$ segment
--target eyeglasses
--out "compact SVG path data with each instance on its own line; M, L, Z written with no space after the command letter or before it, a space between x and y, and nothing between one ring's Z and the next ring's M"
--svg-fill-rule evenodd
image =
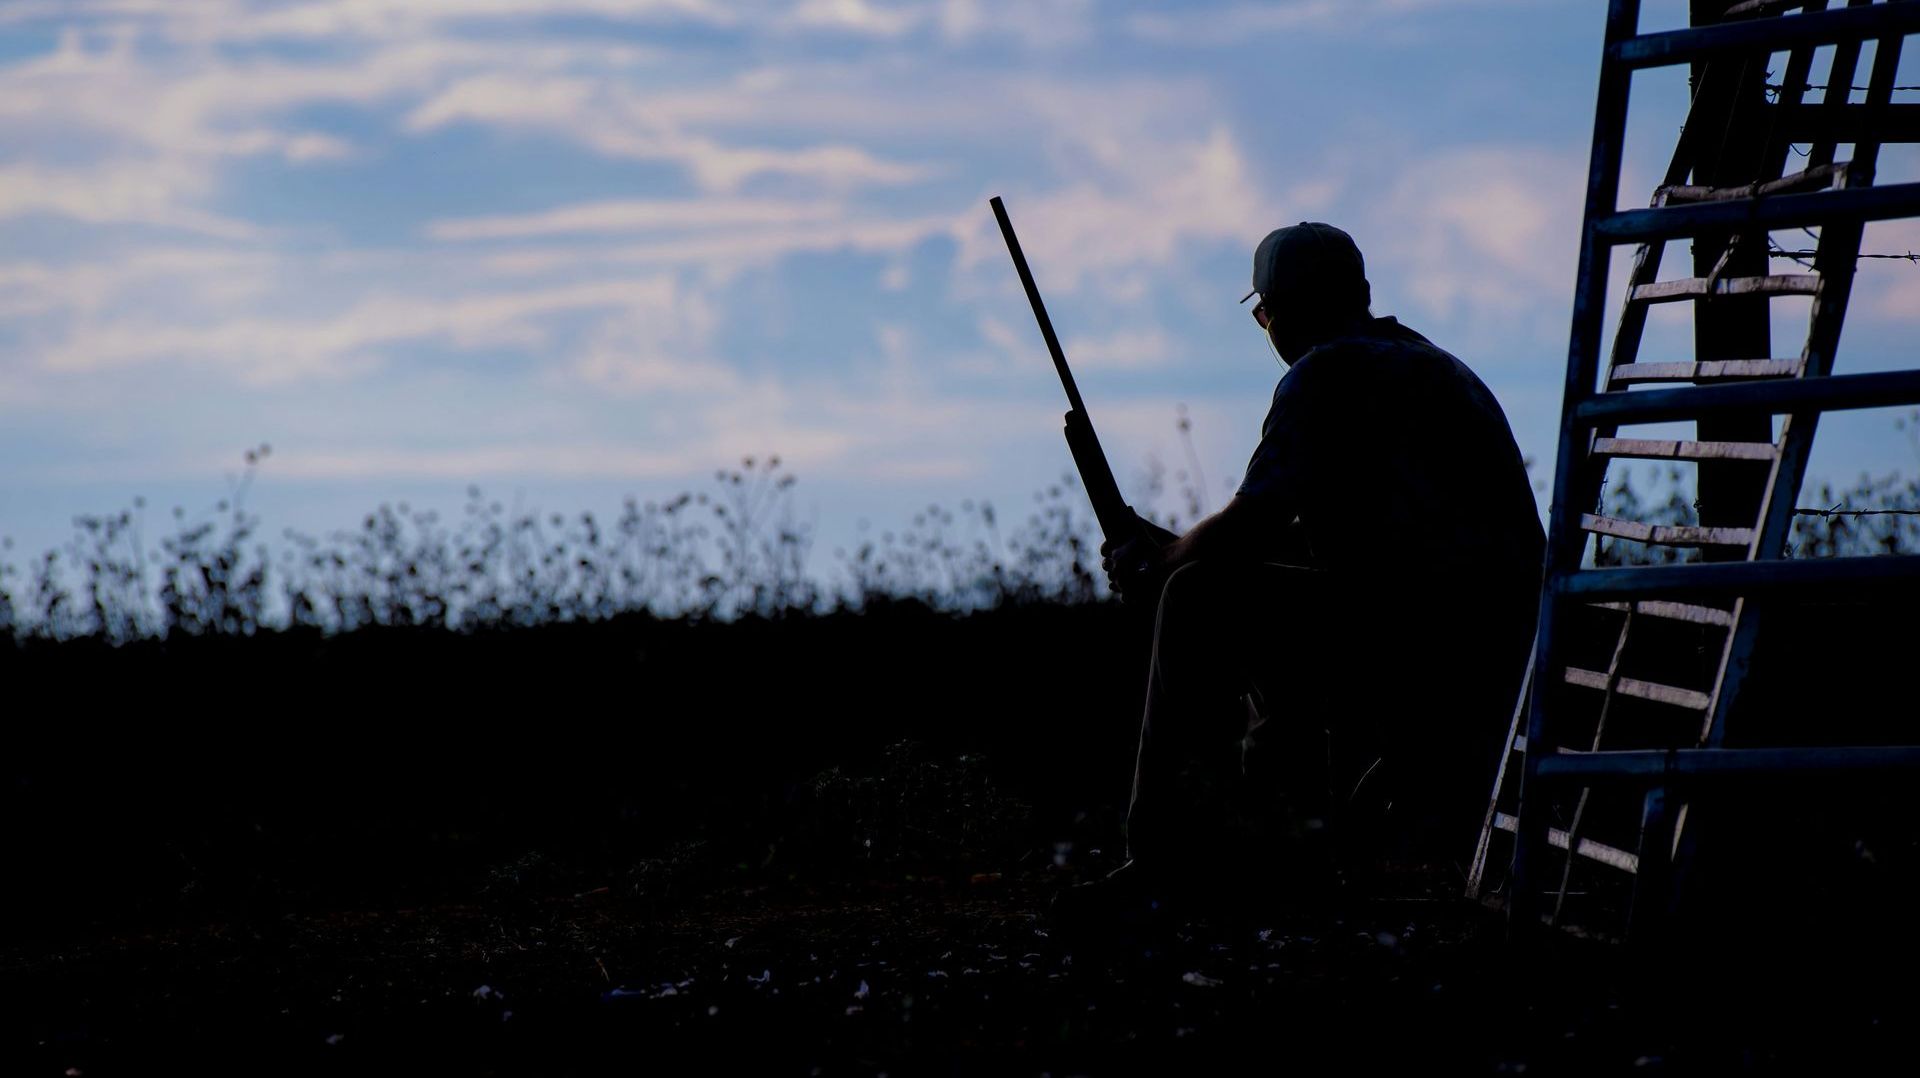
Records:
M1260 299L1251 310L1252 315L1257 324L1264 330L1269 326L1270 317L1265 307L1264 295ZM1240 302L1244 303L1260 294L1256 288L1245 295Z

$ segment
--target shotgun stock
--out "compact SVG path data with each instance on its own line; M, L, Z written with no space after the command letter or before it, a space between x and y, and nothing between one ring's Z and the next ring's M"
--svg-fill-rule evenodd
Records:
M1139 519L1123 499L1094 430L1001 198L995 196L989 201L1070 404L1065 416L1064 433L1075 465L1105 539L1116 548L1143 534Z

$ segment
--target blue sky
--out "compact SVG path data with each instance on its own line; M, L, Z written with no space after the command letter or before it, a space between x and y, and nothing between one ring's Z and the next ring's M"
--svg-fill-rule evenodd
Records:
M796 505L831 549L862 519L895 524L929 502L1023 502L1070 465L1057 426L1063 404L985 204L1005 195L1123 486L1136 486L1150 458L1183 467L1174 410L1187 407L1215 507L1243 468L1278 371L1242 307L1251 248L1270 227L1312 217L1342 225L1366 251L1377 304L1461 355L1495 388L1525 450L1547 462L1552 446L1604 3L1566 0L1292 0L1168 5L1037 0L337 0L9 0L0 6L0 451L0 531L31 552L63 540L73 515L147 501L199 509L220 496L249 445L275 446L252 497L270 527L345 528L383 500L454 506L469 483L542 510L596 509L688 488L745 454L780 453L800 478ZM1864 270L1841 364L1855 370L1891 365L1920 320L1920 269L1884 262ZM1684 81L1665 73L1638 82L1624 203L1645 200L1684 109ZM1887 415L1829 423L1814 472L1839 479L1920 464ZM1685 348L1685 311L1663 311L1647 350ZM1797 352L1804 313L1781 302L1776 354ZM1920 248L1912 229L1880 228L1870 249ZM1684 3L1648 3L1649 29L1684 21ZM1912 155L1890 154L1882 180L1912 172Z

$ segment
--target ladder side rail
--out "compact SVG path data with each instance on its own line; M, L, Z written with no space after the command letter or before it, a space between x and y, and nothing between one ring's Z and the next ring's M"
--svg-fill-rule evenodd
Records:
M1523 743L1521 731L1526 720L1530 686L1534 673L1535 655L1530 650L1527 666L1510 719L1509 728L1497 767L1487 810L1469 869L1466 896L1471 901L1481 900L1499 801L1507 780L1509 766L1517 747Z
M1655 239L1642 244L1635 254L1628 280L1627 290L1609 357L1607 370L1633 361L1643 335L1648 312L1645 305L1632 302L1635 288L1657 280L1667 240ZM1704 92L1720 67L1709 64L1695 81L1690 99L1688 112L1662 181L1649 205L1658 207L1664 203L1664 192L1674 186L1684 184L1698 155L1698 144L1709 124L1703 105L1713 98Z
M1844 223L1822 228L1815 265L1822 279L1805 352L1805 376L1827 376L1834 364L1863 235L1862 223ZM1782 435L1748 559L1754 561L1782 558L1820 413L1810 410L1788 414L1782 421ZM1759 616L1743 596L1734 610L1735 629L1728 634L1715 683L1714 698L1701 731L1702 744L1717 748L1725 739L1727 718L1739 693L1758 633ZM1889 103L1904 40L1899 36L1881 39L1876 48L1867 98L1870 107ZM1847 185L1870 185L1877 162L1878 143L1857 143ZM1851 85L1851 66L1843 83Z
M1822 116L1839 114L1834 111L1848 105L1862 47L1861 41L1841 42L1836 48L1830 65L1827 81L1828 89L1824 91L1822 101L1814 106ZM1840 141L1827 132L1825 137L1815 140L1809 151L1808 162L1809 167L1832 164ZM1851 6L1857 6L1872 2L1872 0L1849 0ZM1782 144L1778 151L1783 155L1788 152L1788 144ZM1834 87L1842 87L1838 93L1834 92ZM1853 186L1851 179L1845 185ZM1781 104L1788 104L1783 97Z
M1511 884L1510 921L1529 927L1538 922L1540 860L1548 846L1545 804L1536 807L1533 777L1545 738L1547 704L1555 679L1538 674L1553 668L1557 616L1555 579L1577 570L1588 538L1578 525L1585 498L1573 488L1590 433L1574 422L1573 409L1595 391L1611 246L1597 230L1596 222L1617 210L1621 162L1632 75L1630 69L1609 59L1619 44L1634 37L1639 21L1639 0L1610 0L1605 30L1569 346L1544 575L1535 645L1534 676L1528 688L1527 751L1523 759Z
M1781 76L1781 86L1776 103L1766 114L1770 133L1763 154L1762 178L1775 179L1784 176L1789 153L1789 144L1776 138L1781 106L1797 106L1804 102L1816 49L1812 46L1801 46L1791 51L1788 63ZM1826 11L1828 0L1810 0L1803 5L1805 13L1812 14ZM1805 172L1815 172L1818 165L1831 165L1831 154L1825 162L1808 160ZM1849 6L1860 6L1872 0L1848 0ZM1838 60L1828 66L1830 71L1838 70Z
M1700 299L1693 308L1694 361L1699 362L1735 360L1772 355L1771 294L1817 285L1818 278L1774 274L1765 231L1741 230L1695 236L1692 249L1695 276L1712 295L1743 298ZM1767 111L1768 54L1743 53L1734 79L1720 86L1725 125L1717 152L1698 161L1693 182L1708 188L1746 186L1755 191L1782 178L1790 148L1771 137L1775 114ZM1703 527L1751 527L1763 504L1770 468L1728 459L1700 461L1695 476L1697 523ZM1695 436L1699 441L1773 442L1772 417L1758 411L1696 417ZM1789 50L1777 95L1781 103L1797 103L1803 98L1817 50L1803 43ZM1738 560L1744 551L1709 547L1701 556L1710 561ZM1836 59L1833 71L1851 73L1853 61ZM1809 14L1825 10L1825 0L1807 5ZM1817 164L1831 165L1832 147L1828 145L1826 158ZM1846 0L1856 8L1872 0ZM1718 62L1730 67L1731 54Z

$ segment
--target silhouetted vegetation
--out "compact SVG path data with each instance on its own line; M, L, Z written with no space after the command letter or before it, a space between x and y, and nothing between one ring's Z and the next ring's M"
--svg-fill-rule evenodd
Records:
M1069 477L1037 494L1024 518L1008 526L991 502L964 501L958 513L933 504L905 525L835 552L829 581L808 573L813 534L793 513L789 493L797 478L775 457L749 458L715 473L713 488L658 501L628 500L618 518L511 511L472 486L457 521L401 503L380 505L355 528L318 537L286 529L277 549L261 539L262 520L246 506L245 494L268 447L246 454L247 469L233 494L201 519L173 509L174 531L150 547L143 542L143 501L116 513L80 517L65 548L47 551L28 569L0 566L0 633L60 640L91 638L115 643L167 636L247 636L280 628L346 633L369 627L462 630L601 620L625 613L698 620L795 616L912 600L954 612L1023 604L1095 601L1098 539Z
M172 509L173 532L146 546L143 499L116 513L81 516L64 548L46 551L26 569L0 561L0 634L61 640L91 638L115 643L174 634L244 636L285 628L340 633L370 627L427 627L458 631L601 619L638 612L661 618L792 617L910 600L954 612L1030 604L1095 602L1106 596L1097 572L1099 536L1070 475L1034 494L1025 516L1009 526L992 502L966 500L955 510L930 504L897 529L863 530L853 549L835 548L826 580L809 573L814 534L793 512L790 493L798 479L776 456L743 458L738 467L716 471L712 488L659 501L627 500L618 518L511 510L472 486L456 521L402 503L379 505L354 529L316 536L284 529L277 548L261 538L262 520L246 506L246 494L270 449L249 450L235 490L203 517ZM1821 480L1800 501L1829 514L1800 516L1788 549L1796 557L1856 556L1920 551L1920 481L1891 473L1841 488ZM1698 524L1687 470L1618 468L1600 510L1607 515L1657 524ZM1166 512L1168 469L1152 457L1138 479L1143 510L1175 530L1205 513L1199 488L1186 469L1175 472L1178 506ZM1656 564L1688 559L1697 552L1601 537L1594 558L1599 565Z

